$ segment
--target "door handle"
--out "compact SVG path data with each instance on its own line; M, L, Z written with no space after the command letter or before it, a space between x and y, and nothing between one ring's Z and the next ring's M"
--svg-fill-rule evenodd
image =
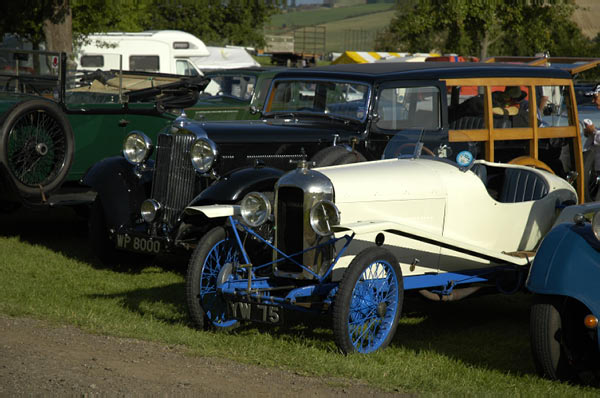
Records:
M120 119L118 123L119 126L121 127L125 127L131 122L128 120L124 119Z

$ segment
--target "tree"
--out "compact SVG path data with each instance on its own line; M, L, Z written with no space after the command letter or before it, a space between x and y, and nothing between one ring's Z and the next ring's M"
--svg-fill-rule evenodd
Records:
M46 42L46 31L52 36L50 43L59 47L47 49L52 50L62 50L63 41L58 37L64 30L68 30L70 25L70 19L69 4L68 0L20 0L18 1L3 1L0 5L0 32L4 37L4 34L9 33L16 35L21 39L31 43L33 49L39 49L41 43Z
M434 49L443 53L456 53L464 55L476 55L483 59L491 54L528 56L540 52L549 51L552 56L592 56L597 47L592 41L585 38L575 23L570 18L576 6L572 1L516 0L499 1L487 0L430 0L428 1L406 1L399 4L397 14L385 31L378 36L376 49L391 51L427 52Z

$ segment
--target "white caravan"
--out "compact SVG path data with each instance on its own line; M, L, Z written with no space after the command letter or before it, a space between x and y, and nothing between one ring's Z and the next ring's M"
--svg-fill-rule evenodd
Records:
M116 69L165 73L193 76L203 75L201 71L191 60L192 57L208 57L210 52L202 41L193 35L182 31L170 30L163 30L159 31L129 32L119 32L99 33L88 36L87 43L82 46L76 58L78 70L107 70Z

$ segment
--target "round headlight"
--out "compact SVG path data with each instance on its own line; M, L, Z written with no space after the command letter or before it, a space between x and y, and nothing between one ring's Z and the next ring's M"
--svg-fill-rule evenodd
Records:
M599 241L600 239L600 211L596 212L592 220L592 229L595 236Z
M215 143L210 140L202 138L199 138L193 143L190 151L192 164L195 170L201 173L205 173L209 171L213 164L217 155L217 149Z
M134 165L140 164L147 160L152 153L153 147L151 140L144 134L135 130L125 138L123 146L123 154L127 161Z
M328 200L321 200L314 205L311 210L309 220L311 226L316 233L321 236L332 235L332 227L340 224L340 212L334 203Z
M150 223L155 220L157 215L161 208L160 203L152 199L148 199L141 203L140 212L141 216L146 222Z
M244 197L241 203L241 214L244 221L248 226L257 227L265 223L269 218L271 214L271 203L267 197L263 194L258 192L251 192Z

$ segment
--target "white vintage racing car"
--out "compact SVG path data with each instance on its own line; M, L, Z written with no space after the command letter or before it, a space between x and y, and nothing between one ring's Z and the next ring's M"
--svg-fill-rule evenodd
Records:
M242 321L256 321L274 324L282 322L287 310L330 311L336 343L342 352L368 353L387 346L393 338L401 312L405 292L414 291L436 301L457 300L484 288L511 294L522 288L538 244L554 224L563 207L577 204L577 194L571 183L547 171L526 166L475 160L468 150L461 151L454 159L420 154L441 153L440 149L422 151L422 142L400 142L395 150L385 150L395 158L378 161L311 169L302 161L297 169L286 174L276 184L274 198L259 192L249 193L240 204L187 207L186 214L227 221L208 232L198 244L190 261L187 277L187 300L191 317L198 327L230 328ZM403 156L398 148L411 150L412 154Z

